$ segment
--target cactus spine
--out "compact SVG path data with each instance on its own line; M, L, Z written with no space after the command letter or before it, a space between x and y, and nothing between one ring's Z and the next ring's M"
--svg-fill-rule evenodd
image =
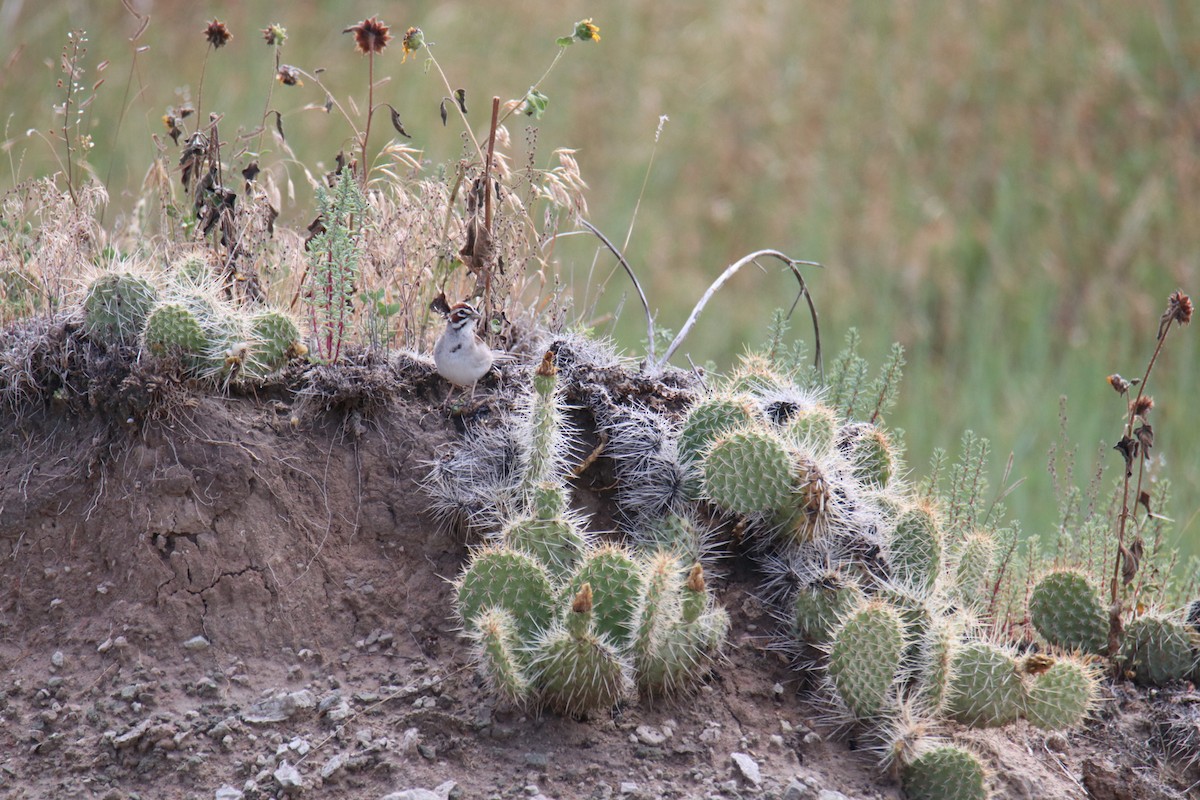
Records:
M1015 659L1005 650L995 645L980 641L974 641L963 645L953 660L948 700L951 716L966 725L979 728L1003 726L1017 720L1023 712L1025 692Z
M922 505L914 505L901 512L889 543L888 553L894 579L902 585L917 591L929 591L940 573L942 555L942 536L936 516L932 508Z
M1098 681L1094 671L1082 661L1074 658L1057 658L1047 667L1036 659L1046 658L1037 656L1025 659L1027 663L1032 659L1037 666L1028 687L1024 715L1032 725L1045 730L1063 730L1080 725L1094 704L1098 688Z
M1147 613L1126 625L1121 657L1127 669L1132 670L1138 683L1156 686L1164 686L1171 682L1187 678L1195 665L1196 659L1188 629L1182 624L1161 614Z
M134 345L138 340L146 319L157 299L157 292L147 278L129 271L115 271L102 274L89 284L83 301L84 317L84 331L92 340L108 345Z
M794 465L791 454L782 440L768 431L749 427L720 435L707 451L703 461L704 492L718 506L739 514L750 515L783 508L791 495Z

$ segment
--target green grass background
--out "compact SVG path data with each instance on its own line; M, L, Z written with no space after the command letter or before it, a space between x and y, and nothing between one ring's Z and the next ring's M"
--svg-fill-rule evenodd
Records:
M906 345L909 363L900 403L888 422L907 431L911 465L921 474L934 447L954 447L964 427L994 441L996 480L1011 450L1015 476L1028 478L1008 503L1030 531L1045 532L1056 524L1045 453L1057 434L1059 396L1069 395L1069 434L1080 446L1084 481L1098 449L1118 439L1124 404L1103 381L1108 373L1141 374L1167 294L1177 287L1200 292L1200 6L1186 2L808 2L785 0L559 2L304 2L144 3L151 25L136 45L150 45L130 73L134 20L115 2L73 2L0 4L0 91L6 122L0 188L58 168L47 144L25 131L56 127L58 56L70 27L89 32L83 85L105 78L83 121L94 142L89 164L109 185L113 221L137 198L167 108L195 95L205 51L203 24L214 15L227 22L236 38L208 58L201 112L222 111L226 136L257 126L274 75L273 57L258 31L275 20L289 29L282 61L322 73L335 95L364 97L367 64L341 29L378 12L399 36L408 25L421 26L454 85L464 87L479 131L487 97L518 98L543 71L576 19L595 17L603 41L572 47L543 87L551 106L539 124L540 164L549 165L552 147L577 147L594 223L621 242L646 181L628 251L665 326L677 329L706 284L728 263L755 248L771 247L827 265L809 275L831 351L851 325L862 331L864 354L877 364L893 339ZM1152 384L1159 473L1173 479L1179 544L1196 554L1200 483L1196 331L1184 329L1170 344ZM743 347L763 341L769 311L792 298L786 275L746 271L712 303L684 349L696 360L728 365ZM440 126L437 107L444 89L420 56L402 65L398 38L377 62L381 98L394 104L431 163L447 162L460 152L459 130ZM274 99L300 163L327 166L351 134L343 119L301 109L324 98L314 85L290 89L275 85ZM561 241L564 265L580 296L587 276L607 275L611 265L584 236ZM303 224L312 216L312 194L292 165L297 199L283 210L285 221ZM641 347L640 315L628 304L614 333L631 351ZM607 283L598 310L612 310L627 289L619 275ZM654 135L660 114L670 116L656 149ZM1116 473L1117 455L1106 450L1101 456ZM382 119L374 144L391 135Z

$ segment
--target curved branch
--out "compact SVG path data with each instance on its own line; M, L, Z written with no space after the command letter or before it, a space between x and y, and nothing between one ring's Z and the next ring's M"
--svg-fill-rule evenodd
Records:
M697 303L685 323L660 360L655 363L652 352L650 361L658 369L666 364L694 326L699 315L713 295L746 264L753 263L760 257L771 257L783 262L791 271L799 283L801 293L805 296L813 323L815 339L815 365L821 366L821 346L817 311L802 275L797 265L804 265L821 267L820 263L795 260L776 250L760 250L746 256L729 266L709 287Z
M597 228L581 216L578 220L580 224L598 238L617 259L628 275L635 288L643 306L646 318L648 349L648 363L655 364L655 341L653 316L646 297L637 276L619 248L612 242Z

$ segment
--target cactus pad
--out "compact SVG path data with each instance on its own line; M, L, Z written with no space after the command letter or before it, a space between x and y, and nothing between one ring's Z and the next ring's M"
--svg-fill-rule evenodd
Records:
M197 359L203 354L207 346L207 341L202 328L194 313L182 303L172 302L157 303L147 317L142 335L142 348L155 356L175 355L190 361Z
M1066 650L1076 650L1092 654L1100 654L1107 648L1108 632L1108 620L1096 589L1081 572L1060 570L1046 574L1033 588L1029 602L1029 613L1032 624L1048 642Z
M476 552L458 582L456 604L459 618L468 632L475 630L479 613L491 608L503 608L511 613L518 635L524 640L549 627L553 612L553 593L546 569L533 557L521 552L497 548L487 548Z
M642 589L642 571L627 551L617 546L605 545L589 552L579 565L577 572L568 580L567 589L570 597L575 597L585 582L591 585L593 593L593 623L597 632L605 636L615 645L624 646L631 636Z
M898 613L885 603L873 602L850 614L834 633L829 655L828 673L839 696L850 710L859 718L874 717L882 711L900 663L905 644L902 622Z
M981 762L972 752L956 746L943 745L929 748L902 769L902 783L905 797L909 800L986 800L985 772Z
M839 572L830 572L820 580L799 589L793 599L791 607L794 634L802 640L819 645L829 644L833 631L839 620L865 601L865 595L856 583L844 577Z
M739 395L718 395L700 401L692 407L687 416L679 436L678 449L681 460L685 462L696 461L718 436L733 429L749 425L759 420L759 415L754 403L749 398Z
M146 319L157 299L157 293L153 285L143 276L127 272L110 272L98 276L88 287L83 301L84 315L84 331L89 338L108 345L131 345L137 342Z
M753 514L783 508L791 497L794 465L791 454L785 444L776 436L766 431L751 429L743 429L720 435L706 453L703 462L704 489L708 497L717 505L739 514Z
M893 578L901 584L916 590L927 590L932 588L940 572L942 552L942 537L936 516L931 508L915 505L904 510L898 518L888 546L888 552Z
M1127 669L1133 671L1138 682L1146 685L1161 686L1188 677L1194 667L1196 659L1188 629L1182 624L1172 619L1156 614L1145 614L1126 625L1122 652L1122 656Z
M975 641L963 645L953 659L948 699L950 715L964 724L975 728L998 727L1011 723L1020 717L1024 709L1025 692L1016 660L1001 648L985 642Z
M1097 679L1093 671L1081 661L1073 658L1056 659L1046 670L1037 672L1028 687L1025 711L1025 716L1032 725L1045 730L1062 730L1078 726L1082 722L1093 705L1097 690Z

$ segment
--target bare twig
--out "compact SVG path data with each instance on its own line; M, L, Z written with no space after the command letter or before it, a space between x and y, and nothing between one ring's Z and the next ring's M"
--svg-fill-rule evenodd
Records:
M630 278L643 306L646 318L649 362L655 363L655 341L653 315L639 280L620 249L597 228L581 216L578 222L599 239L605 246L615 256Z
M821 348L818 315L805 281L798 268L799 265L822 267L817 262L795 260L776 250L760 250L746 256L729 266L709 287L694 307L689 317L656 366L661 367L666 364L694 326L699 315L713 295L746 264L755 263L760 257L771 257L783 262L796 278L808 304L813 325L815 340L815 365L821 366Z

